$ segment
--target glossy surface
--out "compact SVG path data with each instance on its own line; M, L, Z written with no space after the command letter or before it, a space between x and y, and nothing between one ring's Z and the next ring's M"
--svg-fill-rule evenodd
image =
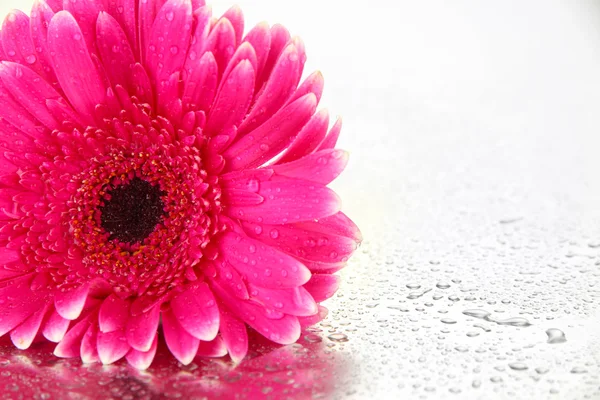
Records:
M179 367L163 348L155 365L147 372L134 371L123 363L108 367L54 359L48 345L24 353L4 344L0 351L0 398L62 398L65 389L75 393L72 398L342 398L488 399L503 398L594 399L600 397L600 156L600 7L594 2L457 2L392 2L381 0L359 6L339 1L308 1L292 8L288 2L264 1L260 7L248 0L239 2L250 24L263 19L282 22L305 40L310 55L307 70L322 68L327 82L325 100L331 111L345 116L341 146L352 151L350 167L336 184L348 212L363 230L366 241L343 274L344 282L337 296L327 303L331 311L327 320L305 333L297 345L276 349L256 344L251 359L234 369L228 360L196 361L189 367ZM226 2L216 2L215 12L225 11Z

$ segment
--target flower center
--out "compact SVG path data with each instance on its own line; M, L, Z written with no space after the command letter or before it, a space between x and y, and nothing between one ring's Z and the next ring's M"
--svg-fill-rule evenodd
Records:
M109 240L117 239L122 242L133 244L141 242L153 232L164 215L164 204L161 198L164 194L159 187L136 177L126 184L110 189L104 197L104 204L99 207L102 228L110 235Z

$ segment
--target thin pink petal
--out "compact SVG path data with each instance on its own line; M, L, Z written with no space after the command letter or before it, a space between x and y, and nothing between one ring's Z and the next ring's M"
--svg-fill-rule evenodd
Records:
M30 23L31 39L37 54L37 60L40 64L43 70L42 76L46 78L48 82L58 87L58 82L55 74L51 66L51 62L49 57L48 44L48 27L51 20L55 13L47 3L42 0L36 0L33 6L31 13Z
M99 327L101 331L107 333L123 329L126 327L129 316L130 302L121 299L114 294L112 294L102 302L99 312Z
M323 141L319 146L317 150L318 151L320 150L331 149L335 147L338 139L341 132L342 124L342 120L340 116L336 121L334 125L331 129L326 137Z
M72 15L65 11L61 11L53 17L48 30L48 46L51 56L52 65L63 90L74 108L87 120L91 120L96 106L104 101L105 95L105 90L102 79L97 71L84 42L81 31Z
M28 66L33 69L38 73L43 73L42 65L38 61L38 53L35 49L30 30L30 20L28 16L19 10L13 10L8 15L3 22L1 34L2 45L7 59Z
M262 73L257 81L257 89L263 88L264 84L269 78L274 67L279 58L281 53L286 46L290 39L290 35L286 28L279 24L275 24L270 29L270 41L269 52L263 68Z
M81 341L80 348L80 353L81 359L83 363L92 363L100 361L97 348L97 343L98 327L96 323L92 323L87 330L83 336Z
M130 316L127 323L126 334L127 340L130 346L139 351L144 352L149 351L158 328L160 313L160 306L156 305L146 312L135 314Z
M258 241L232 232L228 232L222 236L219 244L223 257L249 281L261 287L279 289L299 286L307 282L310 278L310 273L306 267L296 259Z
M322 74L320 71L316 71L306 78L304 81L297 89L288 101L290 103L309 93L313 93L316 97L318 102L320 101L324 87L324 79Z
M127 36L130 47L132 48L135 54L139 55L136 20L136 11L138 0L111 0L106 5L108 13L115 18Z
M162 312L162 325L166 343L169 349L178 361L184 365L187 365L192 362L198 350L199 344L199 340L191 335L178 323L177 319L171 310Z
M224 357L227 353L227 348L223 340L219 335L214 340L210 341L200 341L198 349L196 355L202 357L215 358Z
M225 18L221 18L211 30L206 40L205 51L208 51L212 52L219 68L219 77L221 77L234 53L236 39L235 36L235 31L230 21Z
M91 0L79 1L65 0L63 3L63 9L71 14L75 19L81 31L90 52L95 52L96 27L96 23L99 13L104 10L104 0Z
M26 319L23 323L13 330L11 332L10 336L13 344L19 349L24 350L29 348L36 336L42 323L42 321L49 308L49 304L46 304Z
M315 224L310 224L299 226L301 224L270 225L258 223L252 223L243 221L242 225L246 233L250 236L282 251L298 259L333 264L346 261L357 248L357 242L351 238L337 234L323 226Z
M264 163L284 149L310 119L316 108L316 98L313 94L309 94L282 109L258 128L237 140L224 154L228 171L257 167Z
M215 298L206 283L193 284L190 288L177 296L170 302L173 314L177 319L180 325L190 334L198 339L205 341L213 340L217 335L219 328L219 312Z
M63 0L45 0L45 1L51 8L55 12L57 12L63 9ZM38 0L36 1L40 1L42 0Z
M254 89L255 73L254 69L250 61L246 60L242 60L233 70L230 74L224 77L225 81L214 101L214 104L210 111L205 129L208 134L217 133L231 129L236 126L244 119L253 96Z
M340 281L339 276L328 274L313 274L311 278L303 287L311 294L315 301L320 303L333 296L339 287Z
M127 353L126 358L129 364L135 368L139 370L144 370L148 368L151 364L155 356L157 350L158 338L158 334L156 333L152 342L150 349L146 352L142 352L135 349L132 349Z
M276 165L271 167L276 174L293 178L304 179L326 185L338 177L345 168L348 162L349 154L343 150L333 149L327 149L311 154L292 162Z
M231 358L236 363L240 363L245 357L248 351L248 338L247 329L245 323L236 318L228 311L221 309L220 312L221 321L219 330L224 343Z
M305 329L318 323L324 319L328 315L328 311L325 307L318 305L319 310L316 315L307 317L298 317L298 320L300 324L302 329Z
M80 315L82 311L90 289L90 284L84 284L79 287L68 291L58 291L55 295L54 301L56 310L63 318L71 320L77 319Z
M245 221L272 224L282 224L319 219L337 213L341 207L341 202L338 196L330 189L320 184L303 180L284 177L278 177L278 179L260 183L260 189L258 193L266 200L261 204L247 207L237 206L228 206L227 211L231 217L241 219Z
M130 46L125 33L115 18L105 12L101 12L98 17L96 29L97 41L97 46L99 54L110 81L113 86L120 85L133 91L134 87L133 74L133 68L136 62L133 51Z
M97 345L99 360L104 364L112 364L125 356L130 349L124 330L107 333L98 332L97 337Z
M298 316L311 316L318 312L317 304L311 295L302 287L283 289L270 289L258 287L250 284L249 289L251 297L266 307L286 314Z
M66 334L58 344L54 351L54 355L61 358L71 358L80 356L81 350L81 342L91 323L91 322L95 316L92 314L83 319L72 327Z
M50 99L58 99L62 97L45 80L32 70L22 65L10 62L2 62L0 65L0 77L4 85L11 93L16 100L34 117L48 128L52 130L60 126L52 114L46 106L46 101Z
M244 123L240 126L239 130L242 135L252 131L258 127L266 121L278 111L290 97L295 90L300 80L303 67L302 57L293 43L286 47L275 65L272 73L256 101L250 113Z
M160 108L162 103L167 104L174 100L172 93L172 85L168 83L172 75L182 72L191 38L192 20L192 9L190 0L169 0L160 10L157 15L152 27L146 49L145 65L151 79L155 83Z
M262 76L262 72L267 61L271 44L271 37L270 28L267 23L264 22L259 24L249 31L244 40L252 46L255 52L257 60L256 76L258 77ZM262 83L257 78L256 85Z
M314 114L306 125L302 129L290 145L278 160L276 164L280 164L294 161L302 157L311 153L316 149L326 136L329 123L329 113L324 109Z
M226 261L220 259L215 261L215 265L217 266L217 276L213 278L219 285L229 290L231 294L240 299L245 300L249 298L248 290L244 281L241 276L234 267Z
M228 19L231 23L234 29L235 33L236 43L236 47L240 45L242 38L244 30L244 19L242 11L236 4L226 11L223 17Z
M198 75L197 71L198 67L198 60L205 54L206 40L210 31L210 23L212 12L211 7L202 7L194 10L194 30L184 67L184 78L186 85L189 83L189 77L195 73Z
M68 328L71 321L62 317L55 311L53 311L48 319L45 323L44 328L42 332L44 337L48 340L56 343L62 340L66 333Z
M149 42L152 29L156 16L167 0L157 0L153 1L138 1L138 35L140 46L140 55L143 61L146 54L146 50Z
M353 221L343 213L339 212L331 216L320 219L316 221L307 221L296 224L297 227L301 229L306 229L319 232L323 231L327 232L328 231L337 235L348 237L358 243L362 242L362 235L359 229Z
M267 317L267 312L262 306L250 301L241 301L234 298L226 291L218 285L213 285L213 288L218 296L225 304L231 312L244 321L262 335L274 342L281 344L290 344L296 342L300 336L300 325L296 316L285 315L279 319L272 319Z
M206 52L192 70L188 71L189 75L185 82L185 86L182 99L184 106L184 110L191 111L201 110L208 111L213 101L217 89L218 79L218 68L216 60L211 52Z

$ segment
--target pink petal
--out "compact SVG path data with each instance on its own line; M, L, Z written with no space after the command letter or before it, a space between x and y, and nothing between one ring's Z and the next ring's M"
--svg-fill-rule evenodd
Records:
M83 363L92 363L100 361L98 354L97 345L98 325L92 322L87 330L83 336L81 341L80 348L80 353L81 359Z
M45 0L45 1L51 8L54 12L57 12L63 9L63 0ZM40 0L36 0L36 2L42 1Z
M332 264L340 262L345 262L356 249L358 245L353 239L339 235L317 224L310 224L303 226L299 224L276 225L242 222L242 226L248 235L268 245L276 248L298 259Z
M263 22L259 24L249 31L244 40L252 46L255 52L257 60L256 75L257 77L262 76L262 72L268 57L271 44L271 35L269 25ZM256 84L258 89L259 80L257 79Z
M45 323L43 331L43 336L48 340L55 343L61 341L66 333L68 328L71 321L62 317L55 311L53 311L48 319Z
M309 94L282 109L258 128L237 140L224 154L228 170L237 170L258 167L276 155L288 145L291 138L295 136L310 119L316 108L316 99L313 94Z
M234 52L236 39L234 29L230 21L225 18L221 18L211 30L206 40L205 51L208 51L212 52L219 68L219 75L221 77Z
M280 164L294 161L312 152L316 149L326 136L329 123L329 115L327 110L320 110L319 112L315 113L307 124L301 130L288 148L284 152L282 156L278 159L276 164Z
M306 267L296 259L258 241L232 232L228 232L221 237L219 245L223 257L249 281L261 287L278 289L300 286L310 280L310 273Z
M229 293L219 286L214 284L213 288L218 296L232 312L239 318L243 320L262 335L274 342L281 344L290 344L296 342L300 335L300 327L297 316L284 315L281 319L272 319L267 317L266 310L261 306L250 301L240 301L229 295Z
M362 242L362 234L358 228L351 219L341 212L339 212L331 216L320 219L316 221L307 221L296 224L297 227L301 229L306 229L320 232L323 231L327 232L328 231L337 235L348 237L358 243Z
M317 150L331 149L335 147L338 139L341 132L342 124L342 119L338 118L326 137L323 141L319 146Z
M153 1L138 1L138 23L140 47L141 56L143 61L146 54L146 50L149 42L152 29L156 16L167 0L157 0Z
M244 19L242 11L236 4L226 11L222 18L227 18L231 23L234 29L235 33L236 43L236 47L240 45L242 37L244 30Z
M198 346L197 356L203 357L214 358L224 357L227 353L227 349L223 340L219 335L214 340L210 341L200 341L199 348Z
M5 19L2 26L1 36L2 46L7 59L30 67L39 73L43 73L42 65L38 61L38 54L35 49L30 32L30 20L28 16L19 10L12 10Z
M124 330L107 333L98 332L97 337L97 345L99 360L104 364L112 364L125 356L130 349Z
M322 185L304 180L282 177L276 177L278 179L260 183L260 189L258 193L266 200L261 204L247 207L237 206L227 206L227 213L232 217L252 222L271 224L282 224L319 219L337 213L341 207L340 200L332 190Z
M65 0L63 3L63 9L71 14L75 19L87 44L87 46L90 52L95 52L96 27L96 23L99 13L104 10L103 0L91 0L79 1Z
M339 276L328 274L313 274L311 278L304 286L304 287L312 296L316 302L321 302L333 296L338 289L339 288L340 280Z
M222 198L223 203L227 204L230 206L244 206L242 207L252 206L260 204L264 201L264 198L259 194L247 191L234 189L228 189L223 191Z
M194 111L199 110L208 111L213 102L217 87L218 81L218 68L217 63L212 53L208 52L202 56L202 57L193 70L189 71L188 77L185 81L185 86L182 99L184 106L184 110L190 110Z
M16 327L24 321L41 307L45 304L45 299L38 294L31 291L30 287L31 275L18 278L9 283L6 287L0 288L0 299L13 299L9 307L0 308L0 336L2 336Z
M319 311L316 315L307 317L298 317L298 320L300 324L302 329L305 329L318 323L327 317L328 311L325 307L318 305Z
M210 7L204 7L194 10L194 30L184 67L184 79L188 84L189 76L193 74L198 68L198 59L202 57L205 52L206 40L210 31L210 21L212 12Z
M322 74L320 71L316 71L306 78L304 82L299 86L295 92L288 101L287 103L290 103L296 100L309 93L313 93L316 97L318 102L320 101L322 94L324 86L324 79Z
M136 17L137 0L110 0L106 5L108 13L115 18L120 26L126 34L130 47L134 50L134 54L138 55L140 54L138 46L137 34Z
M290 44L283 51L274 67L273 71L256 101L250 113L243 124L239 128L240 134L245 134L257 128L277 112L284 104L296 89L301 77L303 66L302 58L294 44Z
M246 285L239 273L227 262L223 260L216 260L215 263L217 267L217 276L213 278L219 285L229 290L231 294L240 299L248 299L249 296Z
M327 149L309 155L292 162L276 165L272 167L276 174L293 178L304 179L326 185L338 177L345 168L348 162L349 154L343 150L331 149Z
M290 39L290 35L286 28L279 24L275 24L270 30L270 42L269 51L262 73L257 81L257 89L262 88L267 80L268 80L275 65L279 58L281 53L286 46Z
M232 360L236 363L240 363L245 357L248 351L248 337L245 323L236 318L228 311L221 309L220 315L221 319L220 326L220 331L222 339Z
M159 11L152 27L146 49L146 68L152 81L156 86L159 104L167 104L174 100L173 96L168 95L171 91L171 87L168 82L173 74L181 73L183 68L191 38L192 20L192 8L189 0L169 0Z
M249 289L251 297L266 307L286 314L298 316L311 316L318 312L317 304L311 295L302 287L283 289L269 289L259 287L249 284Z
M236 66L230 74L224 77L224 83L216 97L213 105L208 116L207 124L205 129L208 134L217 133L228 130L236 126L244 119L253 96L254 88L255 72L249 60L243 60Z
M203 7L205 4L205 0L192 0L192 7L195 11L198 8Z
M160 306L156 305L146 312L138 314L131 315L127 322L126 335L129 345L138 351L145 352L149 351L158 328L160 313Z
M95 316L96 315L91 314L79 322L70 329L69 330L64 337L58 344L54 351L54 355L63 358L71 358L80 356L81 350L81 343L83 338Z
M49 308L49 304L46 304L30 316L20 325L11 332L10 336L13 343L18 349L23 350L28 349L37 335L43 319Z
M14 100L9 90L5 87L4 83L0 83L0 107L3 111L3 120L11 125L10 130L11 135L16 130L25 134L29 137L35 139L39 138L42 134L38 128L38 122L33 116L18 103Z
M60 126L50 111L46 108L46 101L49 99L58 99L62 97L47 83L37 74L30 69L22 65L10 62L3 62L0 65L0 77L4 85L16 100L39 121L52 130Z
M123 329L126 327L129 316L130 302L121 299L113 293L107 298L105 299L100 308L99 313L99 328L102 332L107 333Z
M162 312L162 323L165 340L169 349L178 361L184 365L187 365L191 363L196 355L199 345L199 340L191 335L178 323L177 319L171 310Z
M37 58L43 70L42 76L46 78L48 82L58 87L58 82L54 73L51 67L51 63L49 58L48 43L48 27L51 20L55 13L46 2L40 0L36 0L31 11L30 25L31 37L34 48L37 49Z
M126 358L129 364L136 368L140 370L144 370L148 368L151 364L155 356L157 350L158 338L158 334L155 334L153 341L149 350L145 352L137 351L139 350L132 349L127 353Z
M104 101L105 95L105 89L101 78L94 65L84 41L81 31L72 15L65 11L61 11L53 17L48 30L48 46L51 56L52 65L63 90L74 108L87 120L91 120L96 106Z
M75 289L64 291L58 291L55 295L54 301L56 310L64 319L75 320L80 316L86 301L89 292L90 286L89 284L85 284Z
M177 319L180 325L191 335L203 341L209 341L215 338L219 329L219 312L215 298L206 283L193 284L190 288L177 296L170 302L173 314Z
M97 41L97 45L101 59L110 81L113 86L120 85L133 91L134 87L133 74L133 68L136 62L133 51L130 46L125 33L117 21L109 14L105 12L101 12L98 17L96 29Z

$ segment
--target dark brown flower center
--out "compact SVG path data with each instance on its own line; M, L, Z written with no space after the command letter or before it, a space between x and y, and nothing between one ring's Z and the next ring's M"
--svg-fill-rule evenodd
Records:
M125 184L109 189L102 204L99 208L102 228L109 234L109 240L117 239L122 242L132 244L141 242L152 233L165 214L162 198L163 194L159 187L136 177Z

